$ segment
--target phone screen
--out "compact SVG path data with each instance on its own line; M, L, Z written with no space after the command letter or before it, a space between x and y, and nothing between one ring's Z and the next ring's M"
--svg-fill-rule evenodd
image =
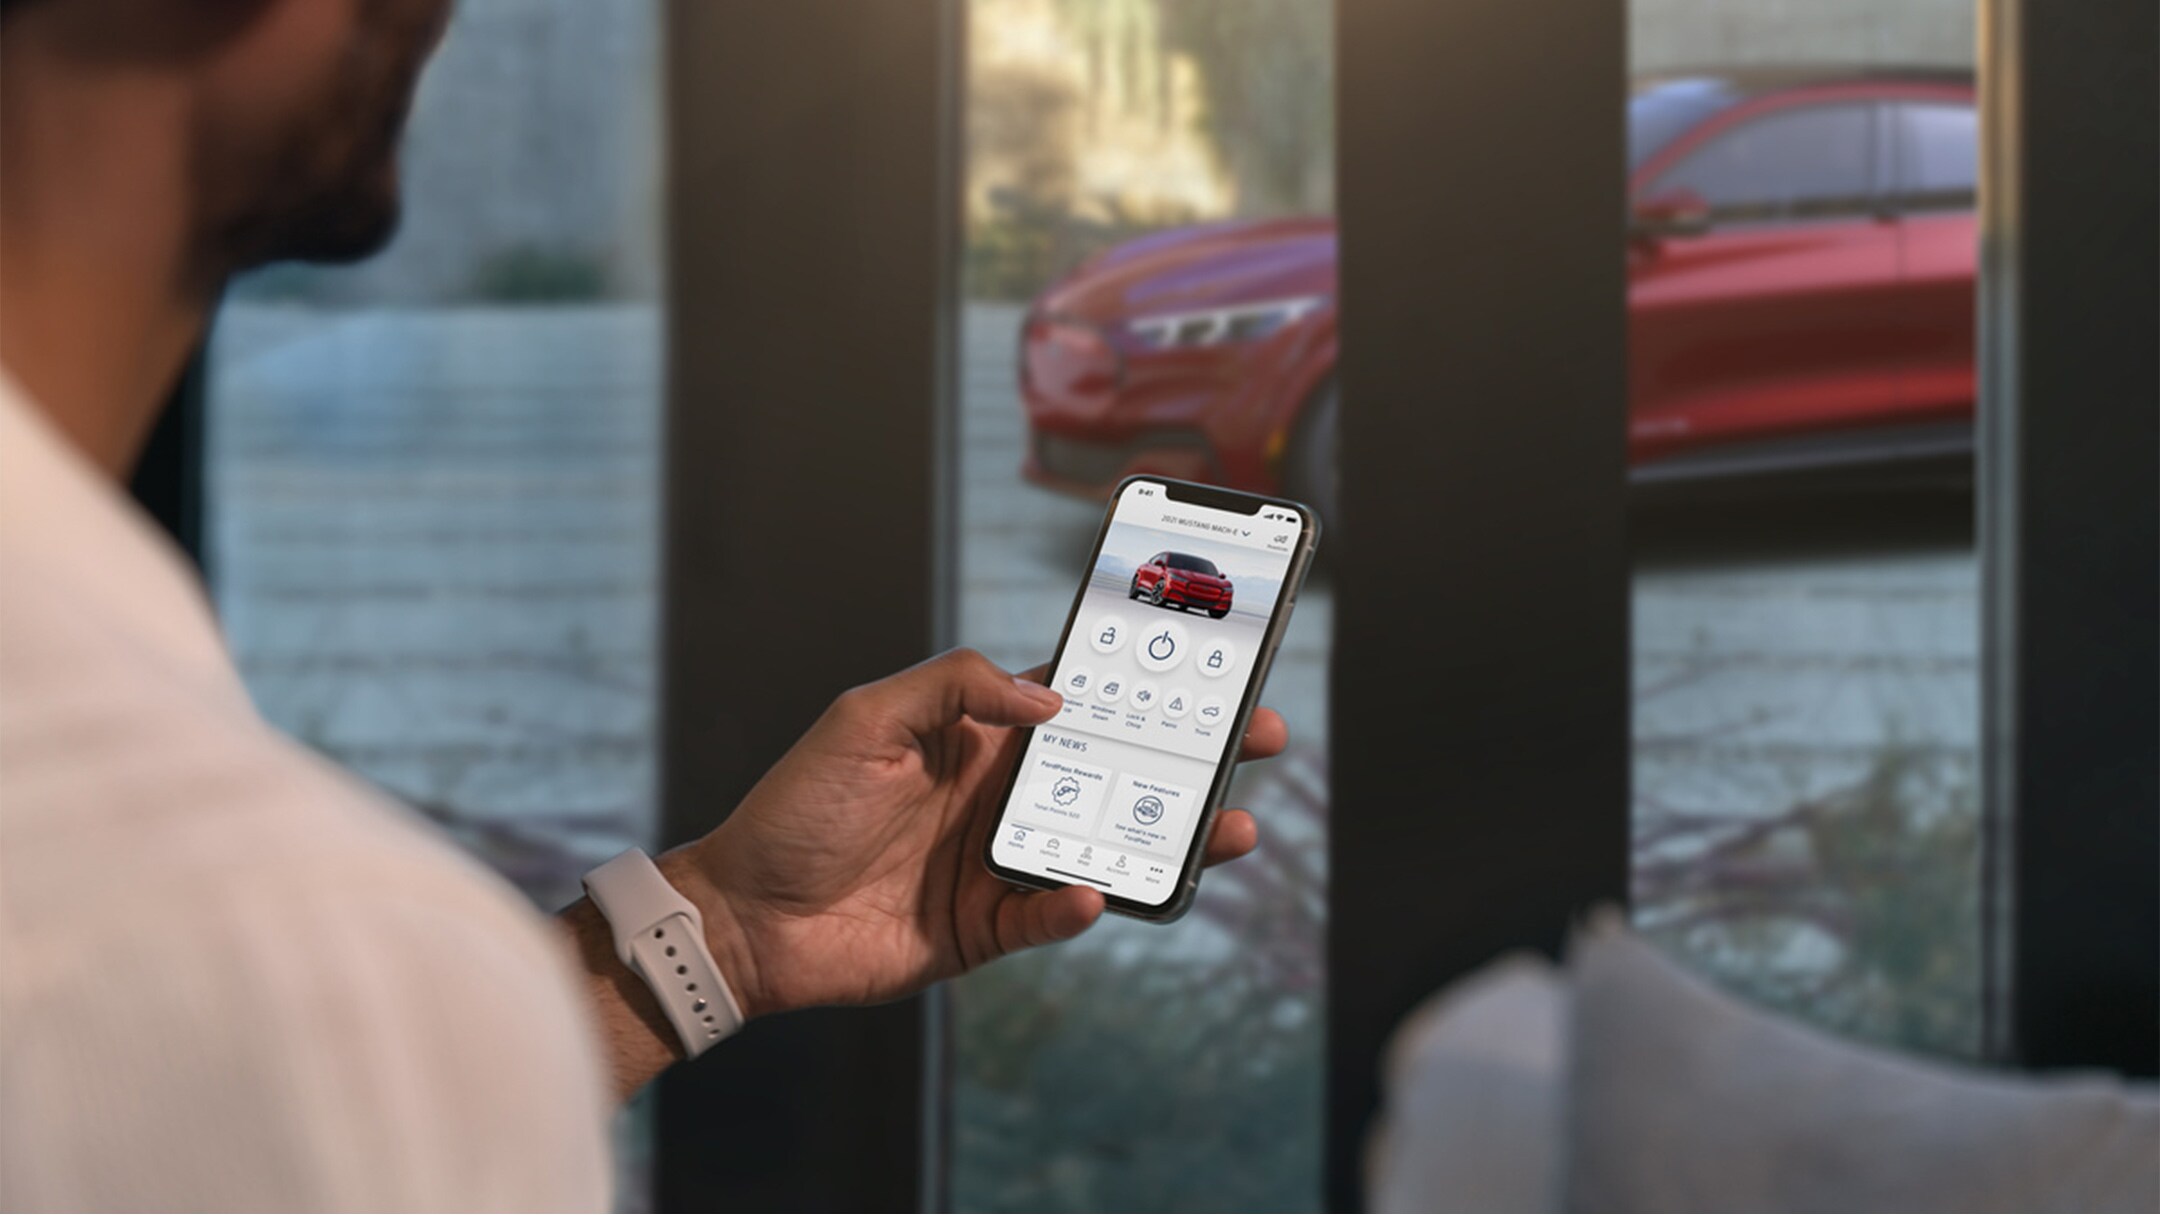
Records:
M1248 513L1174 499L1162 482L1127 482L1117 498L1049 682L1066 700L1058 716L1033 730L990 848L996 864L1060 884L1094 884L1107 894L1157 908L1174 898L1220 771L1233 759L1244 710L1265 663L1276 613L1288 610L1286 587L1303 540L1304 520L1291 508L1265 503Z

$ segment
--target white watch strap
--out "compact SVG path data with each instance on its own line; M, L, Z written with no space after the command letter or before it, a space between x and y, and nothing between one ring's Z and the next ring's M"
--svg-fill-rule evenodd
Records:
M624 964L647 982L692 1059L741 1027L742 1012L706 945L701 917L695 905L673 888L643 851L633 848L589 872L582 883L611 928L616 951Z

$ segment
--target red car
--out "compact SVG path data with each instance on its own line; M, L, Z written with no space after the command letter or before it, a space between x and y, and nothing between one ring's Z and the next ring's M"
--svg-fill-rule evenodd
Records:
M1837 74L1738 69L1639 79L1630 96L1630 454L1639 480L1969 451L1972 410L1977 129L1972 75L1914 70ZM1019 375L1031 433L1023 471L1032 482L1098 496L1132 472L1150 472L1305 498L1327 515L1332 507L1337 327L1336 227L1328 218L1219 224L1157 233L1091 258L1035 301L1024 320Z
M1187 554L1167 551L1156 554L1135 570L1128 591L1128 599L1145 598L1154 605L1205 610L1213 618L1222 619L1232 607L1233 587L1231 579L1209 560Z

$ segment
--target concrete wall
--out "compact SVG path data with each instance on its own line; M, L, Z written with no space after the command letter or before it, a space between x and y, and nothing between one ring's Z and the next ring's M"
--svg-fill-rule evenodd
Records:
M1676 67L1752 63L1848 65L1912 65L1968 67L1974 63L1977 0L1633 0L1630 17L1631 67L1638 72Z

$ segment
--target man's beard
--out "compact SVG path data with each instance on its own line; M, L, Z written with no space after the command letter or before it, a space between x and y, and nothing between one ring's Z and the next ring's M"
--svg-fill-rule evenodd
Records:
M368 258L388 245L398 229L402 210L394 149L347 177L329 180L303 190L279 193L265 198L261 208L231 224L225 231L225 263L236 272L279 261L345 264Z
M312 120L296 124L279 147L238 172L217 191L230 205L214 210L214 228L208 235L228 273L281 261L348 263L367 258L385 247L397 231L401 217L399 147L424 56L423 45L398 41L355 50L342 64L339 79Z

